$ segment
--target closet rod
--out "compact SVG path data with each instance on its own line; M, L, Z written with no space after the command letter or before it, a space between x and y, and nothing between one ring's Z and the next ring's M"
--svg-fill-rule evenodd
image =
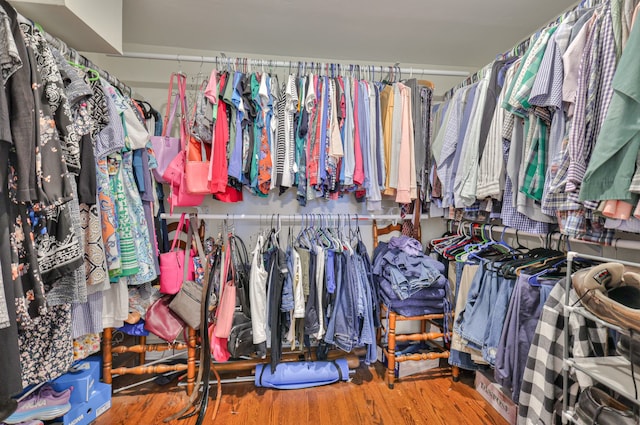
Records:
M182 62L215 63L223 66L228 63L232 64L245 65L245 60L253 67L275 67L296 69L300 63L305 63L305 61L289 61L239 58L230 58L222 56L211 57L203 56L171 54L161 54L138 52L126 52L121 55L108 55L113 57L175 61ZM375 73L378 69L381 74L390 71L408 75L414 74L427 75L454 76L460 76L465 77L469 75L468 71L428 69L409 68L394 66L368 65L361 65L360 68L364 71L371 68ZM353 64L339 63L339 61L323 60L325 61L306 61L308 63L339 64L346 69Z
M372 214L364 215L353 213L333 213L325 214L321 213L297 214L232 214L200 214L194 213L199 219L208 220L226 220L224 219L234 220L253 221L268 220L272 217L284 221L298 221L306 216L311 218L316 217L334 219L338 218L343 219L348 219L361 221L384 220L403 220L397 215L392 214L374 215ZM179 220L181 215L178 213L170 214L164 213L160 215L160 219ZM412 215L407 215L407 219L411 219ZM420 217L425 220L429 217Z
M609 247L612 248L617 249L640 250L640 240L633 240L617 238L613 239L611 245L607 246L599 243L577 239L572 237L568 239L570 243L574 243L592 245L601 246L605 248ZM538 237L544 237L544 234L539 234L517 231L517 229L500 225L483 224L493 232L498 234L502 234L502 232L509 235L516 235L516 230L518 236L531 237L537 238ZM561 236L565 237L556 231L552 236L553 241L558 241ZM467 225L471 222L462 221L463 224ZM454 224L459 225L461 221L455 221ZM476 224L483 225L480 223L473 223Z

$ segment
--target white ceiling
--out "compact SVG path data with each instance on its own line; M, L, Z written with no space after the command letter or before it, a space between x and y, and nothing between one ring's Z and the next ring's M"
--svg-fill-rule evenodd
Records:
M132 46L161 46L177 51L184 49L281 56L395 63L429 64L447 66L479 67L487 63L499 52L505 51L574 4L574 0L311 0L123 0L123 42L125 51Z

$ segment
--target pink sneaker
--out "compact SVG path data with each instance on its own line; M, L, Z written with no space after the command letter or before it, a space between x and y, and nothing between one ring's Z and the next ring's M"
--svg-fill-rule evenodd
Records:
M18 408L12 415L5 420L6 424L25 424L33 425L42 423L41 421L54 419L64 415L72 408L69 400L71 388L57 394L51 387L43 387L28 396L18 403Z

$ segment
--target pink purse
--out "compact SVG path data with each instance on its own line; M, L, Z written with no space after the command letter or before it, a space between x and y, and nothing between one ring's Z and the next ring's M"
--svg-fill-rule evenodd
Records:
M171 185L171 191L169 199L170 207L170 212L173 213L173 208L177 206L186 207L199 206L204 199L205 195L197 194L192 194L187 191L186 177L186 173L183 172L181 182L179 186Z
M216 321L214 335L219 338L228 338L231 332L233 322L233 318L236 305L236 288L234 280L233 266L231 260L231 246L229 243L225 255L225 263L223 277L221 280L221 289L220 300L217 307L216 316ZM231 270L231 279L227 280L227 271Z
M195 267L192 259L195 254L189 245L186 251L178 248L177 245L179 238L185 224L185 218L186 214L182 213L178 227L175 232L174 239L170 251L159 255L160 271L159 281L160 287L160 292L164 294L176 294L180 290L184 276L184 264L188 262L187 275L187 280L194 280L195 274ZM186 219L186 225L189 226L189 221Z
M227 346L228 344L228 338L219 338L215 336L217 326L214 324L210 324L208 329L209 333L210 341L210 350L213 357L217 362L225 362L229 360L231 356Z
M210 194L208 174L209 174L210 162L207 157L207 152L203 142L197 140L195 137L191 136L190 146L193 150L193 144L197 144L200 148L200 154L198 159L191 159L188 153L185 165L186 183L186 188L188 193L206 195Z
M186 207L197 206L201 204L204 199L204 195L198 194L190 194L187 190L185 166L186 168L186 157L189 137L186 124L186 115L187 111L186 104L186 77L182 75L178 75L178 89L181 100L181 113L182 115L180 123L180 146L181 150L171 162L162 177L170 184L170 193L168 197L171 214L175 206Z
M184 98L180 96L180 92L176 94L170 111L171 97L173 90L173 83L174 77L178 79L178 86L181 78L185 78L177 74L172 74L169 85L167 105L163 125L163 132L161 136L152 136L150 139L158 167L152 170L154 176L157 182L164 184L169 183L163 176L167 168L171 162L178 154L181 150L182 146L180 138L170 136L177 108L178 103L181 102L181 109L185 109L182 103Z
M185 152L182 150L178 152L178 153L169 164L164 172L163 177L166 183L172 186L179 186L181 183L185 168L185 160L186 156Z

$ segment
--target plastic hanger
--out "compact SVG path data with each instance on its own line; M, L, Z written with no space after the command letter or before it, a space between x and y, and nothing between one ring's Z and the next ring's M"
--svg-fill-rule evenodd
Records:
M554 272L559 273L561 270L560 266L566 264L566 258L562 258L557 262L530 276L529 275L528 282L530 286L538 287L544 285L551 285L549 284L544 284L540 282L538 278L543 276L547 276ZM564 274L559 276L559 278L563 278ZM550 284L556 284L554 282Z
M92 75L89 77L89 81L97 81L100 79L100 75L97 71L93 69L77 63L72 61L67 61L70 65L88 72Z

